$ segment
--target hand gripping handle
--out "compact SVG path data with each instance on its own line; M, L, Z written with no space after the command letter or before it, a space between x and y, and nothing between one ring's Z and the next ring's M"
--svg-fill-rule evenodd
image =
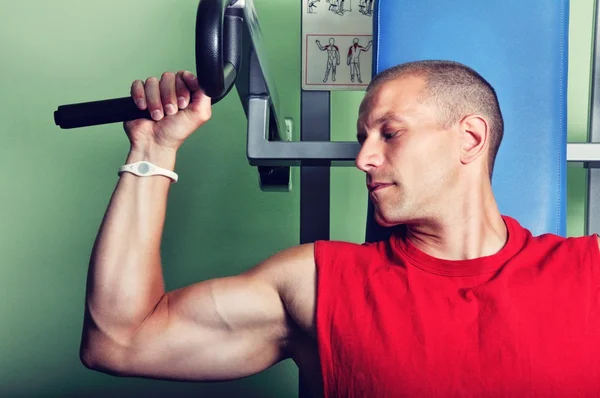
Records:
M196 33L195 50L197 75L199 84L215 105L220 100L232 89L238 74L241 61L243 20L240 16L233 12L228 12L228 7L234 4L237 0L200 0L197 11L196 22ZM143 118L152 119L148 110L140 110L130 96L120 98L59 106L54 113L55 124L65 129L127 121Z

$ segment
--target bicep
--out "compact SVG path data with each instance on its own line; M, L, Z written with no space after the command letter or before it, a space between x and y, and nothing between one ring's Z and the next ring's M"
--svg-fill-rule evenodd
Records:
M126 372L133 375L176 380L230 380L255 374L286 358L285 346L290 322L276 287L264 278L249 274L210 280L170 292L163 297L152 314L139 329L133 342L128 349Z

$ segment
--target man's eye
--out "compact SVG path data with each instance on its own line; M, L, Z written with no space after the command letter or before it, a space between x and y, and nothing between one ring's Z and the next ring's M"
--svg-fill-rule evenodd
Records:
M383 136L385 140L390 139L396 136L397 134L397 132L392 132L388 133L383 133Z

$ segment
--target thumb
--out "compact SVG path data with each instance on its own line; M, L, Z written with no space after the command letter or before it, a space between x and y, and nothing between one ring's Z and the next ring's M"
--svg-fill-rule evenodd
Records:
M211 98L207 96L199 85L197 78L192 74L182 76L185 83L190 91L191 97L189 105L184 109L184 113L192 120L202 123L208 120L211 115L211 107L212 105Z

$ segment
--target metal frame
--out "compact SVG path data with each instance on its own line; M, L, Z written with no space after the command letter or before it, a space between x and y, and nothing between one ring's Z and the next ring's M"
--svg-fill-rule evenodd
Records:
M309 165L303 164L300 169L300 244L310 243L320 240L330 240L330 164L323 163L316 165ZM301 140L309 140L315 143L330 141L330 91L306 91L301 92ZM301 372L299 378L299 398L312 398L304 376Z
M600 233L600 160L598 155L600 144L600 54L600 32L598 28L598 22L600 18L600 11L597 0L595 3L595 11L592 63L591 92L590 98L589 135L588 139L590 143L584 144L580 144L582 153L584 148L586 149L586 161L590 161L591 156L595 158L591 162L583 165L590 168L588 175L586 212L585 234Z

